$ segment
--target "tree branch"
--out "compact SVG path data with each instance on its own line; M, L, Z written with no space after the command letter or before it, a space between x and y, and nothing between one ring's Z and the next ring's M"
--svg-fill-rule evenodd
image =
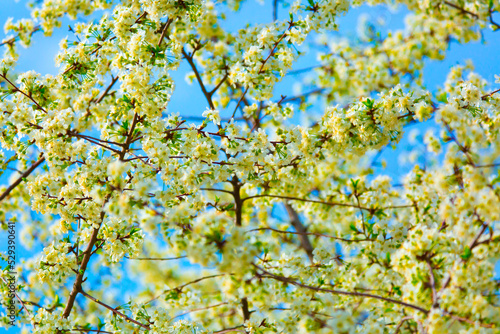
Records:
M0 195L0 201L1 201L7 197L13 189L17 186L22 182L24 178L28 177L37 167L45 161L45 159L43 156L37 161L17 179Z
M390 206L378 208L370 208L357 205L344 203L334 202L328 202L317 200L306 199L298 198L287 196L276 195L264 194L256 195L247 197L242 199L243 202L250 199L266 197L283 199L314 203L327 205L330 206L336 206L349 207L361 209L369 211L373 211L378 209L382 210L387 209L410 208L414 208L414 205L400 205Z
M151 326L138 322L137 320L133 319L122 313L116 309L106 304L91 296L81 289L79 292L87 298L104 307L110 310L110 311L126 320L127 322L131 322L149 331L150 327Z
M47 112L31 95L31 93L29 94L26 93L20 89L13 83L8 79L6 75L2 74L0 74L0 76L14 88L14 92L19 92L23 95L29 99L41 110L45 113L47 113Z
M296 230L302 247L306 253L312 265L314 262L313 247L308 237L306 229L302 223L296 211L287 203L285 203L285 208L289 216L291 224Z
M207 279L219 277L227 275L225 274L215 274L217 275L213 275L202 277L184 284L174 288L163 291L161 294L146 302L145 304L147 304L155 300L156 300L166 293L172 291L177 290L175 291L181 292L183 288L189 285L197 283ZM228 274L231 275L233 274Z
M200 74L197 69L195 63L194 65L193 56L188 55L184 48L183 47L182 52L182 53L185 58L188 62L194 72L201 89L211 109L214 110L216 109L213 103L210 93L207 91Z
M327 289L316 287L311 286L295 281L291 278L277 275L273 274L258 266L253 264L258 270L262 271L266 275L260 275L261 277L265 277L270 278L286 283L300 287L319 292L331 293L340 295L344 295L358 297L363 297L376 299L381 300L388 302L417 310L428 315L429 311L417 305L411 304L405 302L390 298L371 294L358 292L352 292L339 290Z
M148 257L136 258L131 258L127 256L124 257L130 260L140 260L157 261L167 261L180 259L188 257L186 256L175 257L169 258L152 258Z

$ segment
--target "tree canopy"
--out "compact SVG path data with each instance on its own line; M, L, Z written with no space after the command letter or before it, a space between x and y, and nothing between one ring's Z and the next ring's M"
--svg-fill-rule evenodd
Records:
M18 326L26 333L451 333L497 333L500 322L499 281L493 270L500 254L500 176L500 97L494 85L475 73L472 62L454 66L438 90L427 89L422 76L426 59L444 60L451 41L463 43L481 40L483 31L500 27L493 19L500 1L436 0L421 1L275 0L262 6L263 21L238 30L228 28L225 20L240 10L241 1L169 0L39 0L32 3L31 18L7 21L0 68L0 137L4 185L0 187L0 220L5 231L14 222L24 247L34 247L33 258L2 269L2 304L9 304L9 270L18 272L15 297ZM361 5L405 6L409 12L404 29L388 31L368 22L355 39L331 34L338 29L338 18ZM73 20L68 38L61 41L55 61L59 68L57 75L15 71L19 46L29 47L33 39L51 35L67 17ZM413 147L422 157L402 180L393 180L380 168L375 168L380 150L396 147L410 126L427 123L434 126ZM177 92L173 73L187 65L190 89L203 93L205 108L195 109L185 100L185 114L168 111L169 101ZM302 92L281 94L275 85L286 81L302 83ZM296 68L297 60L311 58L310 67ZM4 309L2 326L12 326Z

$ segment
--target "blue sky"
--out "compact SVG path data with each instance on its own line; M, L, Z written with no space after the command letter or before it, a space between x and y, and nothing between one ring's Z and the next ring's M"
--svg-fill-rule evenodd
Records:
M478 42L462 45L452 42L447 53L447 58L443 61L427 61L424 73L424 81L428 89L434 90L443 83L450 68L458 64L464 64L466 59L471 59L476 67L476 72L493 83L493 74L500 74L498 66L498 55L500 51L500 32L496 33L489 30L484 30L484 42ZM20 50L20 60L15 71L22 72L28 70L34 70L43 74L55 74L59 71L54 65L54 58L58 48L59 41L63 38L71 35L68 29L69 20L64 20L61 29L56 30L52 37L47 38L40 33L34 34L32 47ZM206 101L197 86L188 86L184 79L185 74L189 69L184 63L173 77L176 81L176 89L169 107L169 112L178 112L182 114L199 115L206 109ZM351 10L348 15L339 19L340 34L351 36L355 35L358 18L360 14L367 14L373 17L383 17L387 24L386 29L400 29L404 27L404 18L407 12L403 7L394 12L383 6L374 7L365 6ZM224 23L224 27L236 30L244 27L247 22L265 23L272 20L271 1L260 4L254 0L250 0L243 4L239 14L228 16L228 20ZM382 156L388 163L388 167L385 171L396 180L408 171L410 166L400 165L397 156L409 145L407 133L395 152L389 148L383 152ZM3 25L9 16L17 19L29 17L29 11L26 6L26 1L0 0L0 21ZM280 90L292 92L293 80L279 85ZM310 65L311 58L306 57L297 63L296 68L302 68ZM18 254L20 258L27 257L30 253L18 245ZM433 124L431 123L413 126L422 132ZM287 13L286 9L281 8L279 12L279 18L287 18ZM5 245L6 234L0 232L0 245ZM7 330L0 329L0 333L18 333L16 329ZM1 177L0 182L7 183L6 177ZM0 38L4 37L3 31L0 31Z

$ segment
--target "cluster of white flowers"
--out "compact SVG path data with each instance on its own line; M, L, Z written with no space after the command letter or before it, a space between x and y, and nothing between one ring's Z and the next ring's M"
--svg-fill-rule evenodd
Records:
M113 219L103 223L100 230L101 234L100 236L104 241L103 250L109 257L112 262L118 262L125 254L129 254L129 256L134 257L138 255L143 241L144 236L141 230L133 228L129 231L127 231L127 223L118 219Z
M69 277L73 274L73 272L77 267L74 254L70 252L71 250L72 244L65 242L53 242L52 244L44 248L42 256L40 260L40 267L38 271L38 276L41 282L50 283L60 285L64 284Z
M213 122L214 124L219 125L220 125L221 118L220 120L219 110L215 110L207 109L204 113L203 111L202 117L206 117L208 120Z
M61 313L55 312L50 312L43 308L40 308L34 316L32 320L34 324L34 328L33 333L40 334L49 334L53 333L58 330L65 331L71 328L71 320L63 317Z
M401 137L403 125L407 123L409 118L415 117L421 120L429 117L432 110L430 96L426 93L415 92L404 93L400 86L396 86L389 91L380 95L380 100L374 100L369 98L353 104L347 109L340 109L336 107L328 107L323 118L322 125L326 136L330 135L336 145L341 146L337 150L347 149L356 151L381 148L391 142L398 142ZM422 113L422 109L427 110Z
M496 1L396 1L410 10L405 29L382 34L365 31L357 42L332 36L340 15L361 4L380 4L388 1L295 0L286 16L279 4L277 19L235 31L225 28L226 9L238 9L241 1L124 0L117 3L106 0L44 0L35 2L32 19L6 22L5 54L0 61L0 134L2 169L11 186L0 186L0 219L18 219L21 238L26 246L44 246L41 253L21 265L19 298L25 301L19 320L36 333L79 331L126 333L221 333L233 331L252 333L494 333L499 324L500 313L494 267L500 253L500 178L500 94L473 70L472 64L452 68L442 88L433 94L422 85L425 59L443 60L452 40L465 43L479 39L487 24L497 27L493 15L500 7ZM98 9L110 9L100 20L72 23L71 36L62 40L56 60L60 73L43 76L33 71L17 74L12 71L18 60L17 45L29 46L38 29L49 35L66 19L97 14ZM410 144L414 167L401 183L381 173L375 152L398 144L410 123L429 124L432 117L432 128ZM207 107L193 109L194 117L169 112L170 98L176 92L173 71L182 69L189 68L186 78L202 93ZM276 97L277 82L310 72L297 82L291 95ZM290 72L302 54L316 51L317 66Z

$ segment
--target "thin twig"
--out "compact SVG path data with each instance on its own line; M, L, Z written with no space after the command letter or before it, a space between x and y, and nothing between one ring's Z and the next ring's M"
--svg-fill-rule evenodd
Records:
M102 94L96 101L96 104L99 104L107 95L116 82L118 81L119 77L118 75L115 77L112 76L112 80L111 82Z
M15 92L19 92L23 95L29 99L41 110L45 113L47 113L47 112L31 95L26 93L19 88L6 77L6 75L0 74L0 78L1 77L6 81L13 87Z
M171 19L170 17L165 24L165 26L163 27L159 41L157 45L160 47L166 35L166 33L170 25L173 21L172 17Z
M357 292L353 292L338 290L328 289L311 286L298 282L288 277L281 276L273 274L258 266L253 264L256 268L264 273L259 276L270 278L286 283L319 292L323 292L358 297L363 297L377 299L407 307L417 310L428 315L429 311L417 305L412 304L408 303L398 300L386 297L365 293Z
M248 232L252 232L256 231L267 230L275 232L284 234L303 235L308 235L327 238L349 243L366 242L372 242L377 240L375 239L347 239L328 235L319 233L311 232L299 232L289 231L279 230L274 228L268 227L264 227L262 228L258 228L247 231Z
M175 257L169 258L161 258L149 257L135 258L131 258L127 256L124 257L131 260L140 260L157 261L167 261L180 259L188 257L186 256Z
M225 274L217 274L215 275L205 276L189 282L174 288L163 291L161 294L146 302L145 304L147 304L155 300L156 300L166 293L170 292L171 291L176 291L181 292L183 288L189 285L197 283L207 279L219 277L227 275ZM233 274L228 274L231 275Z
M274 195L266 194L256 195L247 197L242 199L243 202L250 199L266 197L293 200L306 202L322 204L330 206L338 206L356 208L371 211L389 209L409 208L413 208L415 205L401 205L389 206L378 208L370 208L357 205L344 203L334 202L328 202L317 200L306 199L298 198L287 196Z
M14 294L21 304L22 305L22 309L26 310L27 314L31 316L31 313L27 308L24 301L21 299L17 293L18 292L14 292ZM0 277L4 283L8 286L9 285L6 280L2 277Z
M45 159L43 156L36 162L17 179L0 195L0 201L1 201L7 197L14 188L22 182L24 178L28 177L37 167L45 161Z
M400 329L406 321L411 320L414 318L410 316L406 316L408 317L403 317L398 324L395 329L394 334L398 334L400 330Z
M151 329L150 328L149 326L139 322L136 320L131 318L117 310L117 309L110 306L91 296L84 291L80 289L80 293L87 298L104 307L110 310L110 311L126 320L126 321L131 322L147 330Z
M266 59L263 60L258 72L259 75L262 72L265 65L270 58L274 53L278 45L279 45L286 35L287 31L292 27L293 23L291 22L290 21L289 25L285 31L281 36L275 43L269 54ZM234 118L239 106L243 100L249 89L249 87L247 87L244 91L239 100L235 108L231 117L232 118Z
M200 74L197 69L196 65L195 65L193 60L193 56L188 55L188 54L183 47L182 52L182 53L184 57L188 62L193 71L194 72L200 87L209 105L209 106L212 110L216 109L212 100L211 96L207 90L204 84Z
M432 295L433 307L436 306L436 305L438 298L437 299L436 284L435 277L433 269L431 260L430 259L426 259L426 262L428 266L430 274L429 280L431 281L429 282L432 290Z

